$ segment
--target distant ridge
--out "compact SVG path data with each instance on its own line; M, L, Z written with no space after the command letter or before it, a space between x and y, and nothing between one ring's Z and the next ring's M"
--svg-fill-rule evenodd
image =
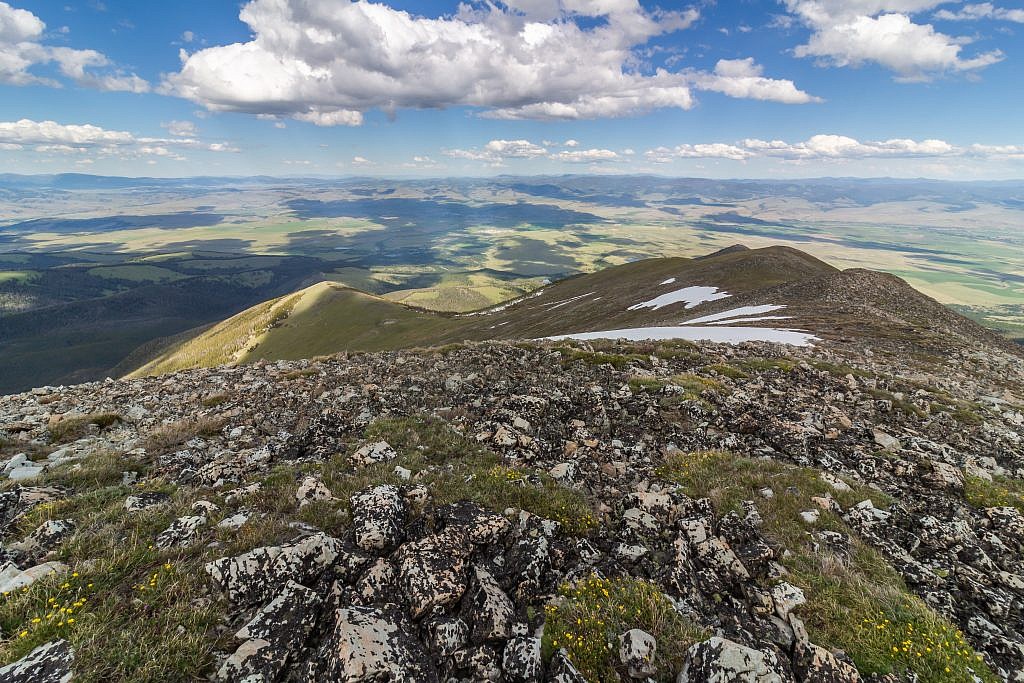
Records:
M320 283L284 297L264 302L188 338L150 347L134 357L146 359L130 374L145 375L201 366L269 360L305 358L345 351L374 351L456 343L466 341L533 339L576 334L643 337L645 329L692 339L718 339L748 335L772 340L774 328L801 332L824 343L855 345L895 357L906 357L934 363L971 344L1014 349L1011 344L917 291L898 277L864 270L842 271L800 250L782 246L754 249L735 245L702 257L648 259L562 280L506 303L466 314L444 314L411 307L334 283Z

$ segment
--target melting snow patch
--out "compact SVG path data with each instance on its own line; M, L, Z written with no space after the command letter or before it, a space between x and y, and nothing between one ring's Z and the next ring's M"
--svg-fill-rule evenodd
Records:
M627 310L637 310L643 308L649 308L656 310L675 303L685 302L685 308L692 308L702 303L729 297L730 295L726 292L719 291L717 287L709 286L690 286L661 295L651 300L630 306Z
M667 279L660 283L658 284L661 286L672 284L676 282L676 278L672 277Z
M786 320L791 319L791 316L772 316L762 316L746 317L724 320L709 322L708 325L733 325L741 323L747 323L768 320Z
M696 341L700 340L727 343L738 343L756 341L772 342L797 346L806 346L819 338L810 334L794 330L770 328L746 327L672 326L670 327L649 327L578 333L548 337L546 339L555 341L568 339L581 340L608 339L624 339L635 341L681 339Z
M459 318L494 314L505 310L525 300L539 297L547 291L542 289L528 295L517 298L496 306L478 311L456 315L455 317Z
M590 296L597 292L591 292L586 294L577 296L550 304L543 304L549 307L548 310L553 310L565 305L572 303Z
M785 308L785 306L779 305L759 305L755 306L745 306L714 314L699 317L691 320L685 321L681 324L687 325L745 317L758 315L771 312Z

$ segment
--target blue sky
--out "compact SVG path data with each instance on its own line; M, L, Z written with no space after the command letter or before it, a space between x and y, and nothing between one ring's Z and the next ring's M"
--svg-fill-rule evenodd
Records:
M1024 92L1018 77L1024 70L1024 9L1020 2L945 2L934 0L756 0L688 3L627 0L509 0L504 4L399 1L297 0L134 2L115 0L74 2L0 1L0 172L46 173L71 171L123 175L487 175L499 173L650 173L720 177L899 176L990 179L1024 177Z

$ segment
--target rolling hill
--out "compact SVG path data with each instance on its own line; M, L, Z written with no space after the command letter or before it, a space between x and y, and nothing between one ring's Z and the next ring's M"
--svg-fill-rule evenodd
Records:
M449 314L419 309L327 281L258 305L185 339L179 338L155 351L130 374L137 376L217 364L315 357L343 351L375 351L499 339L576 338L684 339L722 341L776 341L801 345L820 342L869 346L880 352L934 363L966 344L1009 345L994 334L921 294L897 277L860 269L840 270L789 246L752 249L736 246L698 258L661 258L644 260L562 280L504 304L466 314Z

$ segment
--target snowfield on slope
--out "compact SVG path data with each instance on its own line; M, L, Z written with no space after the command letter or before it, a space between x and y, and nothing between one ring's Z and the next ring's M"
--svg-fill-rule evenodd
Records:
M808 346L819 339L811 334L794 330L771 328L746 327L674 326L652 327L630 328L602 331L577 333L547 337L543 339L556 341L565 340L625 339L632 341L646 341L680 339L692 341L706 341L737 344L744 342L762 341L801 346Z
M650 300L629 306L627 310L638 310L642 308L650 308L655 311L675 303L685 303L685 308L689 309L706 302L727 298L731 295L713 286L690 286L660 295Z
M736 322L742 322L751 321L755 319L749 316L757 316L779 310L784 309L785 305L756 305L754 306L745 306L718 313L703 316L685 321L681 324L688 325L703 323L710 323L713 321L723 321L728 320ZM778 315L773 318L780 318Z

